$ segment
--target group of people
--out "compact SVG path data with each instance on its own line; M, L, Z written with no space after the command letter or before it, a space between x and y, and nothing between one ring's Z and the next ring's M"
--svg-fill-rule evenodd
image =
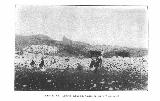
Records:
M42 56L41 61L39 65L39 68L42 69L43 68L45 64L44 65L44 60ZM35 65L35 61L33 59L30 64L33 68Z
M92 59L89 67L91 68L89 69L94 68L94 72L96 73L98 69L98 68L102 66L102 57L100 52L93 51L89 53L91 54L91 59ZM39 65L39 68L42 69L45 65L44 59L42 56L41 61ZM30 64L33 68L35 66L35 62L33 59L30 63ZM69 62L69 58L68 58L64 60L67 62Z
M91 63L90 64L90 68L94 68L93 67L95 68L94 71L96 73L98 69L98 68L102 66L102 60L101 56L97 57L93 57Z
M89 51L91 59L92 59L89 67L92 68L94 67L95 68L94 71L96 73L98 69L98 68L102 66L102 55L101 51Z

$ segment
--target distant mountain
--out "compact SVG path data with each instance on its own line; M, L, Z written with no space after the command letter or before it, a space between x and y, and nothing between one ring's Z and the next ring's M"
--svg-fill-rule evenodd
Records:
M60 41L54 40L47 36L38 34L40 35L23 36L21 35L16 35L15 40L15 49L17 50L21 50L27 46L34 45L42 45L55 46L59 48L59 53L56 55L63 56L80 56L89 57L89 55L88 51L93 50L99 51L103 51L103 57L107 57L108 58L114 56L131 57L140 57L148 54L148 50L143 48L133 48L123 47L107 45L92 45L82 42L77 41L73 41L69 39L65 36L64 36L62 41Z

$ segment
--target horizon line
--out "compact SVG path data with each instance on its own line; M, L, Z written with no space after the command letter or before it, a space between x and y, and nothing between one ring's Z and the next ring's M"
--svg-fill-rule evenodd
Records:
M25 35L19 34L15 34L16 37L16 35L21 36L33 36L42 35L48 37L53 40L59 41L63 41L63 37L65 37L69 40L76 42L80 42L88 44L92 46L100 45L101 46L105 46L103 45L108 46L117 47L130 48L138 48L147 49L148 51L148 47L140 47L126 46L117 45L105 44L93 44L82 41L77 41L79 40L75 41L73 40L68 38L68 37L64 35L61 40L57 40L47 35L41 34Z

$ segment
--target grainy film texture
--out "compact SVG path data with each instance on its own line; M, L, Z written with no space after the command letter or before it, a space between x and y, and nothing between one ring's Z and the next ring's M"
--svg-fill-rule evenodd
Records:
M15 73L14 82L14 90L17 91L131 91L148 90L148 51L148 33L147 6L35 6L31 5L25 6L16 5L16 17L15 48L14 75Z

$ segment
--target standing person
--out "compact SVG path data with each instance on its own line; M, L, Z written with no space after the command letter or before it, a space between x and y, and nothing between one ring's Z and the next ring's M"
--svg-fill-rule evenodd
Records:
M35 60L34 62L33 58L30 64L33 68L35 65Z
M41 70L43 66L44 68L44 61L43 56L41 59L41 64L40 62L39 66Z
M91 59L92 59L89 67L91 68L95 67L96 60L92 57Z
M91 57L92 60L90 64L90 68L91 68L95 67L94 72L96 73L98 69L99 66L100 68L102 64L101 51L90 51Z
M99 66L100 68L102 64L102 60L100 56L96 58L96 61L94 67L95 65L95 69L94 72L96 73L98 69Z

